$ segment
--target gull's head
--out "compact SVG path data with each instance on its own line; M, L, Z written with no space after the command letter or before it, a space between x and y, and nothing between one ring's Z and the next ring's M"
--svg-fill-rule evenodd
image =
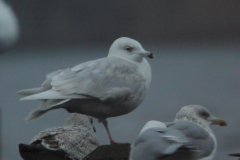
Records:
M205 128L207 127L207 129L210 125L214 125L227 126L227 124L225 120L220 118L217 118L210 114L210 113L205 107L198 105L188 105L183 107L182 107L180 111L176 114L176 117L174 121L181 120L186 120L191 121L198 124L199 125Z
M95 132L96 132L94 127L93 126L93 118L90 116L85 115L77 113L71 113L67 119L65 123L65 126L76 126L74 127L81 126L86 127L94 131Z
M122 37L114 41L110 48L108 55L109 56L116 56L122 58L124 58L135 61L140 62L142 61L144 57L147 57L153 59L154 57L153 53L150 52L143 49L143 48L139 42L133 39L125 37Z

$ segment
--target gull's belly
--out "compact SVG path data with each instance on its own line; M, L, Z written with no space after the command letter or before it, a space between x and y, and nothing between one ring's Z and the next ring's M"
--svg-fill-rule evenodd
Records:
M144 90L140 90L132 99L120 102L116 101L117 100L111 101L103 102L98 99L73 99L65 103L60 106L57 107L60 108L65 108L68 112L73 113L73 112L78 113L89 115L98 118L105 118L118 116L126 114L132 111L138 107L142 102L146 95L145 91Z

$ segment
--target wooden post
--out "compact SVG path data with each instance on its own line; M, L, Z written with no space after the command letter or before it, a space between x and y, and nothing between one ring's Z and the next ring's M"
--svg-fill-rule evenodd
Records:
M100 146L97 148L92 152L84 158L82 159L85 160L128 160L129 158L130 148L130 144L119 144L115 145L104 145Z
M129 160L130 144L118 144L116 145L104 145L100 146L93 151L82 160ZM25 160L72 160L68 157L67 157L65 152L61 151L52 151L45 148L41 146L35 145L20 144L19 146L19 150L21 157Z

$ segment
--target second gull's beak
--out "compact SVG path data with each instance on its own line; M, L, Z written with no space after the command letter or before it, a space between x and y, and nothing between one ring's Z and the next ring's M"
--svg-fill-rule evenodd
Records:
M212 123L213 124L223 126L227 126L227 122L223 119L219 118L214 118L212 121L211 119Z

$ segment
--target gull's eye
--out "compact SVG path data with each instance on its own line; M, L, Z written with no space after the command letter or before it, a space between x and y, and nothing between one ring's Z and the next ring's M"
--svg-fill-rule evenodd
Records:
M210 116L209 113L208 113L204 111L205 112L201 112L201 117L202 115L205 119L206 118Z
M132 47L129 47L129 46L125 48L127 51L131 52L132 51Z

